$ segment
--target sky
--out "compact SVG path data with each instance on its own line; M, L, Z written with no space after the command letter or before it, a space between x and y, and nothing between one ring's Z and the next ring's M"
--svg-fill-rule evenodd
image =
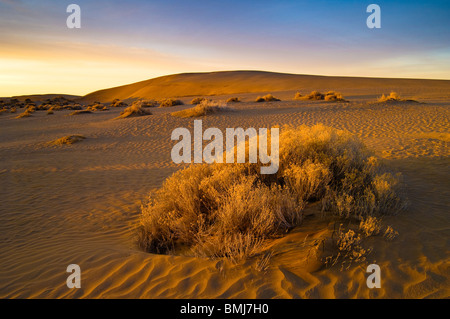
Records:
M83 95L96 90L123 85L175 73L233 70L258 70L302 74L379 77L450 79L450 1L378 1L345 1L229 0L225 1L205 0L156 0L152 1L134 0L125 1L87 0L0 0L0 96L57 93ZM381 7L381 29L369 29L366 24L367 16L366 8L373 2ZM68 6L73 3L81 7L81 29L69 29L66 24Z

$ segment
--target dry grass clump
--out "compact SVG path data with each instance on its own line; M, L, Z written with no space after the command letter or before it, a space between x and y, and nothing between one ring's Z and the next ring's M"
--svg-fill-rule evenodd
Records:
M334 91L330 91L325 94L323 94L318 91L313 91L309 94L304 96L299 92L296 93L294 97L295 100L316 100L335 101L346 101L341 93L340 93Z
M276 98L271 94L267 94L267 95L260 97L256 97L258 98L254 101L257 102L266 102L279 101L281 100Z
M237 103L241 102L239 98L235 97L230 97L232 98L227 99L226 103Z
M388 102L417 102L417 101L410 99L402 99L397 93L392 91L389 95L385 96L387 95L384 94L376 101L381 103Z
M358 139L348 133L321 125L317 125L310 127L302 126L296 129L285 128L280 136L280 168L278 175L282 177L284 182L301 198L309 200L320 201L323 210L332 212L341 217L353 217L360 218L366 215L380 214L397 211L403 207L402 202L398 196L400 185L399 176L383 172L378 162Z
M352 229L347 229L343 227L341 223L338 230L332 233L331 244L334 253L324 258L324 263L327 267L331 267L337 264L340 264L341 270L349 268L352 264L365 261L367 257L370 253L372 249L363 247L363 240L364 236L360 233Z
M395 92L391 92L390 94L386 96L384 93L378 100L378 102L396 101L401 101L400 96Z
M160 100L159 106L160 108L165 107L170 107L180 105L184 105L184 103L180 100L172 98L168 98L170 99L165 99L161 101Z
M195 105L202 103L204 101L208 101L208 99L202 97L199 97L192 99L190 103L190 104Z
M311 93L303 97L303 99L308 100L324 100L325 96L325 95L317 91L312 91Z
M144 108L156 107L158 106L158 102L154 100L146 99L144 100L137 100L132 103L132 107L133 106Z
M29 99L25 100L26 107L33 107L38 111L47 111L51 109L52 111L67 110L81 110L83 109L82 105L71 100L65 98L61 96L58 96L53 98L44 100L40 105L36 104L35 102L31 102Z
M84 136L80 135L69 135L71 136L66 136L53 141L47 143L47 145L52 146L70 145L86 139Z
M300 92L296 92L294 96L295 101L296 100L300 100L305 98L304 97Z
M94 102L94 103L87 106L86 110L89 111L93 112L100 111L105 111L109 110L105 105L99 102Z
M197 117L204 116L210 114L219 112L229 110L226 106L222 106L215 102L207 100L203 100L202 102L194 107L188 109L175 112L171 113L172 116L184 118L193 117Z
M339 93L334 91L330 91L326 93L324 99L325 101L329 101L344 102L346 101L341 93Z
M30 117L34 111L33 111L29 109L26 110L15 118L18 119L27 117Z
M303 126L297 128L285 127L280 132L280 166L278 172L272 175L260 175L260 164L194 164L175 173L165 181L162 187L150 195L148 203L143 205L139 233L139 246L149 252L158 253L169 253L182 248L198 256L223 257L239 260L260 253L269 239L280 236L301 223L305 204L319 202L323 210L335 214L340 218L361 219L378 214L392 213L401 208L401 202L397 194L398 181L395 176L382 172L376 161L359 140L347 133L321 125ZM357 240L351 233L346 238Z
M119 99L115 99L111 102L110 106L113 107L128 107L128 104L124 102Z
M364 262L373 249L369 247L364 247L364 239L374 236L383 236L385 239L390 240L394 239L398 234L392 227L383 225L381 218L373 216L366 216L357 224L352 227L350 223L346 228L341 223L338 229L334 231L330 240L328 240L328 245L327 249L331 249L331 253L325 257L322 258L325 265L329 267L340 264L341 270L348 269L352 264Z
M75 111L69 114L71 116L83 114L89 114L94 113L90 110L77 110L79 111ZM53 112L53 109L51 109L51 110L48 111L51 112L49 111Z
M129 118L127 117L145 116L153 114L149 111L144 109L143 108L139 103L134 103L129 107L125 109L125 110L121 112L120 116L119 116L114 119Z
M212 164L214 165L194 165L177 172L166 180L162 188L150 197L148 204L142 207L141 224L139 242L140 246L149 252L167 253L181 246L188 247L198 256L228 257L236 260L255 254L262 248L264 239L279 235L301 222L302 218L301 210L294 196L281 186L267 186L256 176L249 173L245 165Z

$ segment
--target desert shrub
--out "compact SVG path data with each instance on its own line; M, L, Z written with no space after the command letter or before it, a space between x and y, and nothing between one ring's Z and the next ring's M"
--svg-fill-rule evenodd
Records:
M296 100L303 99L303 95L299 92L296 92L294 96L295 101Z
M71 116L83 114L89 114L93 113L92 111L87 109L88 110L80 110L73 112L69 114Z
M184 103L180 100L172 98L168 98L170 99L165 99L161 101L160 100L159 107L170 107L180 105L184 105Z
M377 218L374 216L367 216L361 220L359 226L359 230L363 233L365 237L375 236L381 233L382 227L381 220Z
M326 93L324 98L326 102L327 101L346 101L341 93L336 92L332 91L330 91Z
M227 110L229 110L227 107L219 105L217 102L215 102L207 100L203 100L202 102L194 107L188 109L175 112L171 113L172 116L185 118L190 117L198 117Z
M276 98L271 94L267 94L267 95L260 97L259 97L254 101L259 102L266 102L279 101L281 100Z
M192 253L202 256L224 257L238 259L254 255L261 250L269 239L282 235L302 222L304 206L312 202L319 202L323 211L336 214L340 218L361 219L378 214L391 213L401 208L401 202L397 194L398 180L394 175L384 173L376 160L358 139L348 133L321 125L314 126L284 127L280 135L280 165L277 173L269 176L260 174L260 164L193 164L168 178L160 189L151 194L148 202L142 208L139 242L140 247L150 252L163 253L172 252L180 247L189 248ZM347 235L357 241L357 237Z
M360 221L359 227L359 231L366 237L381 235L387 239L391 240L397 236L398 232L393 229L391 225L383 225L381 218L373 216L367 216Z
M144 108L156 107L158 106L158 102L154 100L137 100L132 103L132 106Z
M17 111L16 107L12 107L10 110L10 113L16 113Z
M299 165L294 163L283 171L283 177L286 184L292 191L293 189L301 201L308 201L320 198L325 194L326 187L330 182L332 178L332 174L326 165L308 160Z
M124 102L119 99L114 99L111 103L110 107L128 107L128 104Z
M139 104L132 104L131 106L127 108L123 111L121 113L116 119L126 118L130 117L143 116L151 115L152 113L147 110L143 109Z
M87 106L86 110L93 112L100 110L103 110L105 107L106 106L101 103L97 102L94 103Z
M236 97L232 97L228 99L227 99L226 103L239 103L240 101L240 99Z
M317 100L336 101L345 101L344 97L339 93L332 91L330 91L325 94L323 94L318 91L312 91L310 94L306 95L302 95L301 93L297 92L294 97L294 99L299 100Z
M400 99L399 95L395 92L392 92L388 95L382 94L382 95L378 100L378 102L395 101L400 101Z
M30 117L33 112L32 112L28 109L26 110L15 118L18 119L27 117Z
M192 99L190 103L190 104L195 105L202 103L204 101L208 101L208 99L202 97L199 97Z
M382 94L382 96L376 101L381 103L388 102L416 102L417 104L417 101L412 99L404 99L399 96L400 95L395 92L392 92L388 95Z
M71 136L66 136L53 141L47 143L48 146L53 146L70 145L86 139L84 136L80 135L69 135Z
M324 258L324 262L326 266L330 267L335 265L339 263L341 266L341 270L345 268L349 268L352 264L361 262L365 261L367 257L371 251L371 249L364 248L362 244L363 240L363 236L355 230L351 229L347 229L341 224L336 232L334 232L331 240L331 244L334 251L334 253Z
M321 93L317 91L312 91L309 95L305 96L305 99L310 100L324 100L325 96Z
M214 165L193 165L174 174L165 181L164 186L151 197L149 203L142 208L140 239L140 246L149 252L165 253L174 249L176 245L189 246L196 255L214 256L236 258L250 255L256 252L261 245L264 238L282 234L288 229L298 224L302 218L301 210L294 196L285 188L275 185L271 187L264 184L255 176L248 173L245 165L212 164Z
M36 112L36 106L34 105L28 105L26 106L27 110L26 111L30 112L28 113L32 113Z

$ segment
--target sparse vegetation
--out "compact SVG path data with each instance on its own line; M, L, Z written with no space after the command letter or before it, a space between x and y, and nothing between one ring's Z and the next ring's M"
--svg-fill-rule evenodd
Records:
M48 146L55 146L70 145L86 139L84 136L80 135L69 135L47 143Z
M124 102L119 99L114 99L110 106L113 107L127 107L128 105L128 104Z
M134 106L144 108L156 107L158 106L158 102L154 100L137 100L132 103L132 107L134 104Z
M190 117L198 117L203 116L214 113L220 112L225 110L229 110L229 108L222 106L215 102L207 100L203 100L202 102L194 107L188 109L175 112L171 113L172 116L185 118Z
M114 119L119 119L131 117L141 116L145 116L153 114L150 111L143 109L143 107L138 103L135 104L132 104L132 105L121 112L120 116L119 116Z
M237 103L241 102L239 98L235 97L230 97L232 98L227 99L226 103Z
M92 111L88 110L79 110L74 112L73 112L69 114L71 116L83 114L89 114L93 113ZM53 113L53 110L52 111Z
M93 112L98 111L105 111L109 109L106 106L99 102L95 102L87 106L86 110L89 111Z
M272 94L268 94L266 95L261 97L257 97L256 102L265 102L280 101L280 99L275 98Z
M198 97L193 99L192 99L190 103L190 104L195 105L197 105L203 102L204 101L208 101L208 99L202 97Z
M22 113L15 118L17 119L23 118L27 117L30 117L33 112L28 109L26 110Z
M298 100L303 99L303 95L299 92L296 92L294 98L296 100Z
M381 103L388 102L417 102L417 101L410 99L402 99L396 92L392 92L387 96L384 94L376 101Z
M339 218L361 220L369 216L397 212L403 205L398 196L398 177L383 172L377 161L359 140L347 133L321 125L311 127L303 126L298 128L286 127L282 129L280 136L280 169L275 175L259 175L259 164L196 164L177 172L167 179L161 188L150 195L148 203L143 205L139 233L139 245L147 251L155 253L171 253L181 247L188 248L191 253L200 256L225 257L236 261L257 254L263 250L268 240L280 236L302 222L304 206L314 202L319 203L323 211L333 213ZM358 244L358 235L342 234L342 240L337 244L344 250ZM351 244L350 239L356 244Z
M330 91L325 94L323 94L318 91L312 91L311 93L307 95L303 95L299 92L296 93L294 97L295 100L317 100L334 101L338 102L339 101L344 102L346 101L341 93L336 92L334 91Z
M165 99L161 101L160 100L159 106L160 108L165 107L170 107L180 105L184 105L184 103L180 100L172 98L168 98L170 99Z
M334 232L331 241L331 249L335 252L324 258L324 263L327 267L331 267L337 264L341 266L341 270L349 268L352 264L365 261L367 257L370 253L372 249L363 247L363 235L355 230L343 227L341 223L338 230Z
M330 91L326 93L324 98L326 102L327 101L344 102L346 101L341 93L339 93L334 91Z
M324 94L321 93L317 91L312 91L310 94L305 96L304 99L309 100L324 100L325 97Z

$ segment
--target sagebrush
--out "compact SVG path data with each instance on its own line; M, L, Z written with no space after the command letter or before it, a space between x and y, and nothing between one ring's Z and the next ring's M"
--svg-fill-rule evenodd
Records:
M310 203L319 202L323 211L335 214L340 217L362 219L366 217L395 212L403 206L398 194L400 177L383 171L375 158L357 138L345 132L321 125L282 128L280 136L280 166L278 172L272 175L260 175L259 164L194 164L175 173L166 180L161 188L151 194L147 203L143 205L139 230L139 245L148 252L169 253L181 249L198 256L225 257L237 260L254 255L262 251L269 239L281 236L302 222L304 207Z

